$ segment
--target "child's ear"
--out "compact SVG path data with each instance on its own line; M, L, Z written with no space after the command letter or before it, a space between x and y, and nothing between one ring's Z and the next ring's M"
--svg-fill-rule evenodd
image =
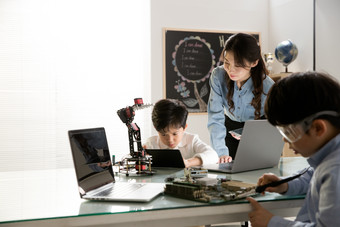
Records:
M327 126L324 120L321 119L317 119L313 121L313 124L312 124L315 129L316 135L318 136L322 136L327 130Z
M183 131L185 131L186 130L188 125L186 124Z

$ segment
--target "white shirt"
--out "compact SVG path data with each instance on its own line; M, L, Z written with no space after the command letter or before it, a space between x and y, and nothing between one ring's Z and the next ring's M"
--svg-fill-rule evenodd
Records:
M184 134L181 141L175 149L179 149L184 159L188 159L194 157L198 157L202 159L203 165L212 164L213 164L217 163L219 159L216 152L208 145L202 141L200 140L198 135L185 132L184 133ZM146 143L144 145L148 149L171 149L161 142L158 135L151 137L147 139Z

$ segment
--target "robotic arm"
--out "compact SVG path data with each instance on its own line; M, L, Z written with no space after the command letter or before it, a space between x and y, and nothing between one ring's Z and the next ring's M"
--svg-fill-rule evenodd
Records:
M118 110L117 113L123 123L125 123L128 129L128 133L130 150L130 154L132 158L136 158L143 157L145 156L143 146L142 148L141 139L141 133L140 129L136 123L133 123L134 118L135 114L135 110L137 110L147 108L152 106L152 104L143 104L143 99L141 98L135 98L134 101L135 104L132 106L128 106L124 108ZM137 143L137 151L135 151L134 141L135 142Z

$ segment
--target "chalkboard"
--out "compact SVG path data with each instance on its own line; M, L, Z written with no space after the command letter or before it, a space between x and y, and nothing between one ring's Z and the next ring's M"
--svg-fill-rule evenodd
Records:
M186 30L163 28L165 70L164 68L165 98L178 99L184 103L190 113L206 113L210 90L209 83L209 78L213 69L218 66L224 64L219 59L226 40L237 32L231 32L199 30ZM259 33L246 33L251 34L259 41L260 37Z

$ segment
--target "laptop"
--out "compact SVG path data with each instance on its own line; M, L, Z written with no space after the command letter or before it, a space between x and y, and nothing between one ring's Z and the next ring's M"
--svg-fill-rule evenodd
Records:
M280 159L282 152L284 143L281 135L275 127L270 124L267 120L247 120L244 125L242 135L237 150L235 158L232 163L225 163L202 166L210 171L214 171L228 173L234 173L254 170L258 169L269 168L277 165Z
M72 130L68 131L69 138L76 175L78 183L78 188L81 198L89 200L127 201L130 202L148 202L155 198L158 195L164 192L165 183L141 183L119 182L115 182L115 178L113 172L111 159L105 131L103 127L95 128Z
M181 168L185 168L185 166L182 155L181 156L180 150L176 149L146 149L145 152L152 156L152 167L168 167Z

